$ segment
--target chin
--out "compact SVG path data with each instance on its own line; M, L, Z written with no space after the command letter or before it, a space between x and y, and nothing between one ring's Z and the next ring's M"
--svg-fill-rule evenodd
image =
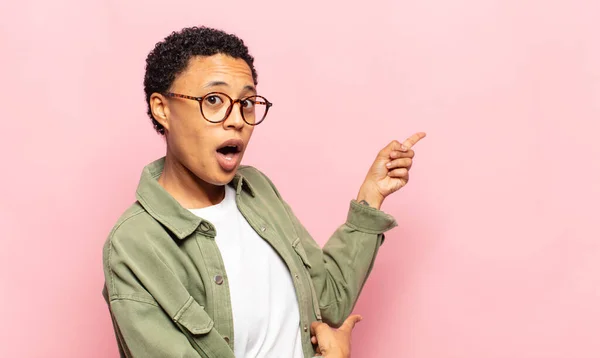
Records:
M226 185L232 181L239 167L239 165L234 169L230 171L225 171L217 164L215 168L213 169L211 173L201 173L205 175L195 175L200 179L210 184L217 186L222 186Z
M232 173L224 173L220 175L219 176L217 183L214 184L216 185L223 186L228 184L232 181L234 177L236 172L237 172L237 167L236 170L231 172Z

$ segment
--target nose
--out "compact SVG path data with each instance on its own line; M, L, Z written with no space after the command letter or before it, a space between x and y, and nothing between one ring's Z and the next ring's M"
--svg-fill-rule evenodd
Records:
M241 104L239 100L232 102L232 107L228 117L224 120L223 124L225 128L240 129L246 124L242 116L241 111Z

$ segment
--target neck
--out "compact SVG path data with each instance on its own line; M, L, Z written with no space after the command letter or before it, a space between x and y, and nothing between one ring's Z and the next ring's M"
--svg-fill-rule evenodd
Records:
M202 208L218 204L224 199L225 193L225 187L208 183L199 178L192 172L175 159L170 153L167 153L163 171L158 180L159 184L185 208L190 209L195 209Z

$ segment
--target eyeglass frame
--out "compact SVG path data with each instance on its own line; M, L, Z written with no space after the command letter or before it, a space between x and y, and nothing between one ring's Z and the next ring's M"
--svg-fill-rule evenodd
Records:
M162 94L168 97L185 99L194 100L198 102L201 115L207 121L215 124L224 122L230 115L233 109L233 106L237 103L239 103L240 113L245 123L252 126L255 126L263 122L267 115L270 108L273 104L264 97L259 95L252 95L241 98L235 99L235 100L225 93L221 92L210 92L203 96L199 97L192 96L170 92L166 92ZM206 118L203 112L202 107L202 101L207 97L214 94L224 95L230 100L230 104L222 120L216 121L212 121ZM262 118L259 122L251 123L247 121L244 115L242 106L242 102L252 97L257 97L262 99L265 101L260 103L266 105L265 113Z

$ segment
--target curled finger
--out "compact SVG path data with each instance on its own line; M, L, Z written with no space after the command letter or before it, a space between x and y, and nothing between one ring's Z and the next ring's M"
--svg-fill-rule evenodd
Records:
M390 152L390 157L391 159L404 158L414 158L415 153L414 150L410 149L410 150L404 152L402 151L397 151L397 150Z
M398 168L396 169L391 170L388 172L388 176L394 178L401 178L406 180L407 182L409 177L409 172L407 168Z
M405 168L409 169L412 165L412 159L410 158L399 158L401 159L396 159L391 161L386 164L386 167L390 170L392 170L398 168Z

